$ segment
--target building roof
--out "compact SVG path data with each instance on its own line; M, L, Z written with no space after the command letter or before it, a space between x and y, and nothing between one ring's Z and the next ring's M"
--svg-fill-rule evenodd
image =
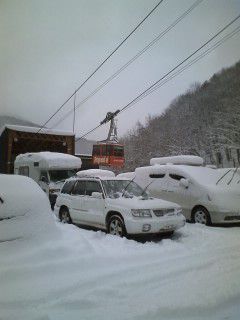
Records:
M37 133L40 128L41 127L35 127L18 125L6 124L0 129L0 136L6 128L7 129L8 129L17 131L33 133ZM59 135L70 136L74 136L74 133L68 131L52 130L54 129L43 128L39 134L46 134Z

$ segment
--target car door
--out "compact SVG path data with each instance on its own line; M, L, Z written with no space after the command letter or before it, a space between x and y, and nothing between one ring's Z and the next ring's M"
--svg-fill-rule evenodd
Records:
M84 210L85 216L84 214L85 222L96 226L100 225L105 227L105 202L104 198L100 199L97 198L92 196L92 193L95 192L102 193L103 195L103 190L100 181L93 181L90 180L86 181L86 195L84 196L82 210Z
M75 184L70 195L70 201L69 208L71 217L73 222L81 224L79 223L81 223L85 221L85 212L83 208L83 202L86 191L86 182L83 180L77 180Z

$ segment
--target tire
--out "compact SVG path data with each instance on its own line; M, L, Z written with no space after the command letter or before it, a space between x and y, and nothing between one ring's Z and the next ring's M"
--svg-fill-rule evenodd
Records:
M212 224L210 215L208 211L205 207L198 207L194 209L192 213L192 219L194 223L198 223L203 224L207 226L210 226Z
M64 223L71 224L72 222L72 220L70 216L69 211L67 208L61 208L59 214L59 218L62 223Z
M122 218L118 215L113 215L108 219L107 224L107 232L110 234L115 235L121 237L123 237L127 235L127 234L124 222Z

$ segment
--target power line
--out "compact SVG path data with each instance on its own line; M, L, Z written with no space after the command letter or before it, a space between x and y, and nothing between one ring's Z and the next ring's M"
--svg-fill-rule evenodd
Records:
M207 41L191 54L163 76L140 94L135 98L128 103L127 105L122 108L121 108L119 113L121 113L135 104L156 90L167 82L169 81L180 73L182 72L188 67L195 63L206 55L213 51L215 49L228 39L233 36L240 31L240 25L231 32L225 36L211 47L209 48L180 69L180 70L176 71L174 75L169 75L176 70L192 57L198 52L205 47L235 22L240 18L240 15L239 15L235 18L219 31ZM83 135L77 139L75 140L77 141L83 138L101 126L102 125L99 125ZM162 80L166 80L161 84L160 84Z
M157 36L142 49L133 57L121 67L113 74L95 89L85 98L77 104L76 109L77 109L85 103L98 92L103 88L111 81L114 79L122 72L128 67L143 54L148 50L170 31L180 22L204 0L197 0L182 14L179 16L166 28ZM57 126L64 120L72 113L71 109L67 114L62 117L56 124L50 128L52 128Z
M55 116L78 91L85 85L87 81L91 79L92 77L114 54L131 36L148 18L158 7L164 0L160 0L149 13L145 16L129 34L122 40L112 52L108 55L92 73L86 78L73 94L61 105L39 129L37 132L38 133L42 130L51 119Z

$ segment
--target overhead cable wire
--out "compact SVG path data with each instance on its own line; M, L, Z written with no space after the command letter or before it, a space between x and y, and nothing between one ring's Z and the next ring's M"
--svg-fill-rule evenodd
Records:
M69 101L75 94L76 93L86 84L109 59L114 55L117 51L134 33L151 15L159 6L164 0L160 0L153 8L137 25L118 45L117 46L98 66L81 84L64 102L48 119L38 130L37 133L39 133L49 122Z
M206 55L213 51L215 49L230 38L240 31L240 25L231 32L225 36L211 47L194 59L173 74L171 76L171 73L178 69L181 66L198 52L208 45L211 42L218 36L228 28L235 22L240 18L240 14L237 17L230 22L213 36L196 50L192 53L186 58L153 84L122 108L121 108L119 113L121 113L125 110L129 108L144 98L149 94L150 94L156 90L162 85L169 81L180 73L182 72L188 67L195 63ZM99 125L94 128L78 138L75 140L77 141L83 138L94 131L102 125ZM163 80L165 80L165 82L161 84L159 83Z
M108 83L114 79L127 68L135 61L154 45L169 32L179 23L198 6L202 2L205 0L196 0L184 13L179 16L166 28L157 36L142 49L134 56L121 67L101 84L95 89L86 97L81 101L77 104L76 109L77 109L85 103L98 92L105 87ZM70 116L73 111L69 110L67 114L65 115L59 120L50 128L52 128L57 126L69 116Z

